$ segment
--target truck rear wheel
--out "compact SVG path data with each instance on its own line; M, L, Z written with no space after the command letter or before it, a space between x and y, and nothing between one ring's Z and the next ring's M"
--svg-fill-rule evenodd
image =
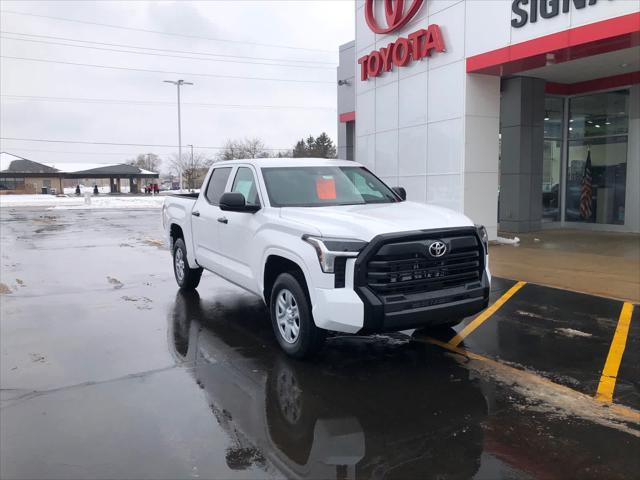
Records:
M270 298L270 312L272 324L277 341L283 350L289 355L296 358L306 358L312 356L320 350L326 337L326 331L317 327L312 317L310 303L303 283L290 273L282 273L277 278L274 284Z
M181 290L192 290L196 289L200 281L203 269L201 268L191 268L188 262L186 247L182 238L178 238L174 243L173 252L173 258L174 274L177 282Z

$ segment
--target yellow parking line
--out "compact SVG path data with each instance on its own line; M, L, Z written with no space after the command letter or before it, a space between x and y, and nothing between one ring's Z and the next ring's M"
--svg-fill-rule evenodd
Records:
M519 281L512 287L495 302L479 315L447 343L452 347L456 347L470 334L474 331L500 308L519 290L527 283L525 282Z
M608 354L596 394L596 399L608 403L612 403L615 386L619 368L626 345L633 309L633 304L625 302L622 308L614 336L612 340Z

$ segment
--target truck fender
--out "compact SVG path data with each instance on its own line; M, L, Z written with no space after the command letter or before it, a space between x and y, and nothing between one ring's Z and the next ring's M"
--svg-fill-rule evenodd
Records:
M310 288L314 285L311 279L311 275L303 258L291 251L276 247L270 247L263 253L260 271L260 275L258 280L260 291L264 300L267 301L264 297L264 279L266 263L269 256L274 255L282 257L293 262L302 270L307 286L308 294L313 306L315 299L315 292L314 288Z

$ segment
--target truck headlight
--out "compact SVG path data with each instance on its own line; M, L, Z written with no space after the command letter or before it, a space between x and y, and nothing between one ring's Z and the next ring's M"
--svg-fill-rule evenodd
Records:
M350 239L334 238L316 237L308 235L303 235L302 240L313 246L316 252L321 268L324 273L334 273L334 265L336 257L357 257L360 251L366 246L366 242L360 240Z
M484 247L485 253L488 254L488 236L486 228L482 225L476 225L477 232L481 240Z

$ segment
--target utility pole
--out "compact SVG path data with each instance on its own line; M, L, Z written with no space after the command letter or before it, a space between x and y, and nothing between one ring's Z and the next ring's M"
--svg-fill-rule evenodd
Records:
M190 185L189 187L191 191L194 187L195 180L194 179L195 173L194 162L193 149L193 145L189 144L190 150L191 154L190 161L191 169L190 180Z
M183 190L183 174L181 166L182 158L181 152L182 148L181 139L181 113L180 90L181 85L193 85L193 82L186 82L181 79L176 81L166 80L163 82L173 84L177 86L177 102L178 124L178 134L179 152L180 185L180 189Z

